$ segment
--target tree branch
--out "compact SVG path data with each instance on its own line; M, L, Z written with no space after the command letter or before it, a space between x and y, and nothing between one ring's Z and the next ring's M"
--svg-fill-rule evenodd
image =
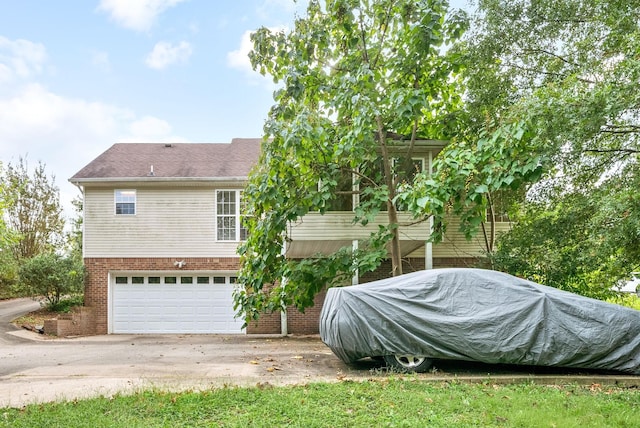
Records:
M602 154L607 153L618 153L635 154L640 153L640 150L636 149L635 149L616 148L618 149L585 149L584 152L591 153L598 153Z
M636 133L640 132L640 126L631 124L621 125L612 125L606 124L600 131L600 132L612 134L629 134Z
M578 68L578 64L575 63L570 61L558 54L548 51L544 49L523 49L523 53L525 54L530 53L540 53L548 55L558 59L567 64Z
M504 63L508 67L512 67L524 71L529 72L562 78L566 78L567 76L566 74L550 72L546 71L538 70L526 67L511 63ZM596 84L597 82L587 79L579 77L576 77L576 80L580 81L580 82L592 84Z

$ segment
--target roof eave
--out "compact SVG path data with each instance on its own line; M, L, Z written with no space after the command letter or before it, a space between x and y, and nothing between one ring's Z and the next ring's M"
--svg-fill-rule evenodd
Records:
M99 177L77 178L70 178L69 181L73 184L80 185L88 183L106 183L129 182L159 183L200 182L212 183L219 182L245 182L249 179L246 177Z

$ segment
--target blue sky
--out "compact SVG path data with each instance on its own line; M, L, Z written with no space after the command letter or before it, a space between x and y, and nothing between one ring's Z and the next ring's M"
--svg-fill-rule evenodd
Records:
M115 142L228 142L235 137L260 137L264 120L272 103L273 83L252 71L246 54L250 50L249 33L260 27L291 27L296 9L300 14L305 10L290 0L130 0L0 0L0 161L16 163L20 156L26 156L31 166L43 161L49 174L54 174L65 206L80 192L66 180Z

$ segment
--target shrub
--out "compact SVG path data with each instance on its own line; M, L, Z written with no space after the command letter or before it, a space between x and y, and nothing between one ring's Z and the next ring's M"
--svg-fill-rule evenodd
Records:
M623 306L629 307L635 309L640 310L640 297L634 294L621 293L607 300L608 302L617 304Z
M19 270L19 286L29 295L33 297L40 296L44 297L50 306L58 305L63 296L74 295L80 293L82 289L84 277L84 267L78 262L68 257L63 257L54 253L45 253L36 256L28 260Z
M83 295L80 294L67 297L62 297L59 302L55 303L49 303L46 308L53 312L66 313L70 312L72 307L78 306L82 306L84 302L83 301Z

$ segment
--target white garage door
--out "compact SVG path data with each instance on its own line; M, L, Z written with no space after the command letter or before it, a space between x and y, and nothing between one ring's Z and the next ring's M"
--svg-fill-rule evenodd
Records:
M111 333L118 333L232 333L243 333L242 320L234 317L232 292L237 278L232 275L191 273L180 272L160 275L145 275L133 273L115 274L111 275Z

